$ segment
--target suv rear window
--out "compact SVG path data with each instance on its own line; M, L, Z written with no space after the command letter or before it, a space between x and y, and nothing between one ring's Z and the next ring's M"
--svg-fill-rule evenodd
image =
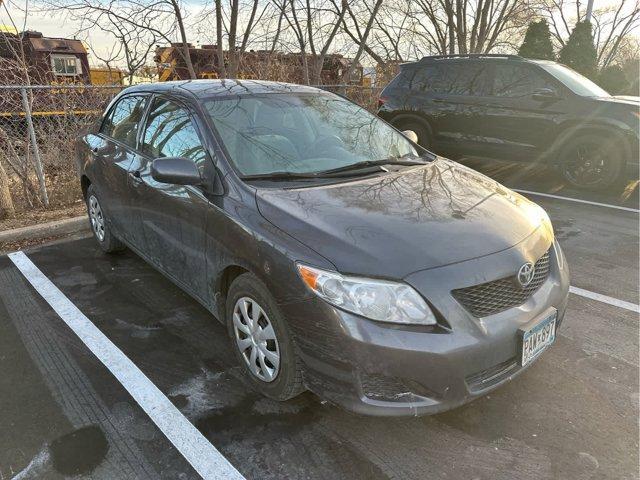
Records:
M488 68L483 64L476 62L465 62L463 63L452 63L437 65L429 65L416 69L415 74L410 82L410 88L416 90L441 94L460 95L488 95L490 78L488 72Z

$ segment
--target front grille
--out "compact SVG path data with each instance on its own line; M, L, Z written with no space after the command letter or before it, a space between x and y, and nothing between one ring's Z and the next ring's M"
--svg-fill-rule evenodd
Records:
M452 291L453 296L472 314L477 317L482 317L492 315L524 303L536 292L549 276L550 265L549 260L549 250L535 262L535 274L530 284L525 287L520 286L515 275L497 280Z
M515 357L506 361L466 377L466 381L470 391L474 392L483 390L497 384L498 383L506 378L518 369L518 364Z
M363 392L368 398L387 401L404 402L412 401L418 396L432 398L439 398L438 394L411 380L375 374L360 372L360 381Z
M361 374L360 379L364 394L370 398L384 400L394 400L406 393L408 390L407 386L400 379L393 377L387 377L382 375L366 374Z

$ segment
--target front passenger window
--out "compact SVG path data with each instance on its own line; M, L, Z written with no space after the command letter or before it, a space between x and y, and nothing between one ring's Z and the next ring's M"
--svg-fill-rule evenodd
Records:
M191 159L200 166L206 158L206 154L190 116L188 110L169 100L158 98L153 101L148 117L147 123L142 142L142 151L153 158L164 157L183 157Z
M519 65L496 65L496 69L493 92L495 96L502 97L525 97L533 94L535 90L542 88L552 88L554 87L540 75L527 66Z

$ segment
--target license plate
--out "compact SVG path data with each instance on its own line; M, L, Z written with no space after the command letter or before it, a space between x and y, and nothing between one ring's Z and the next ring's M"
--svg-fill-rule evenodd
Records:
M521 330L521 365L525 366L538 356L545 349L555 341L555 330L556 326L557 312L554 312L527 330Z

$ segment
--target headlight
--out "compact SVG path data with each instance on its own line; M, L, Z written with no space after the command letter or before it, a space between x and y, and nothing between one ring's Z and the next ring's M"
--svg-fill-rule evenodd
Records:
M424 300L413 288L406 284L379 280L344 276L336 272L332 272L297 264L302 279L309 288L320 297L329 303L343 309L373 320L403 324L433 325L437 323L434 314Z

